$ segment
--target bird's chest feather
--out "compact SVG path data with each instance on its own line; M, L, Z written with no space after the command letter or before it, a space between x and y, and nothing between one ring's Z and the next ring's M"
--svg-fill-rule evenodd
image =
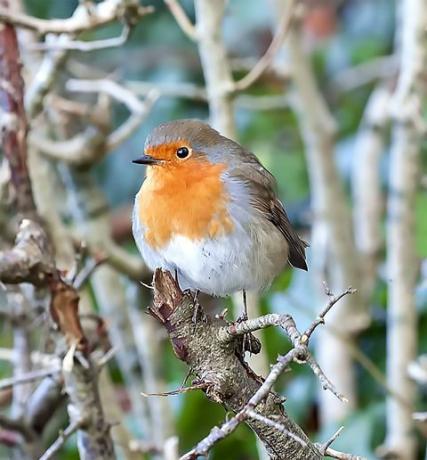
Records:
M136 213L144 229L144 241L154 249L159 249L167 245L173 236L180 235L196 241L206 238L212 238L229 233L233 230L233 223L227 209L229 197L221 178L226 165L195 161L188 161L178 167L149 167L146 178L136 198Z

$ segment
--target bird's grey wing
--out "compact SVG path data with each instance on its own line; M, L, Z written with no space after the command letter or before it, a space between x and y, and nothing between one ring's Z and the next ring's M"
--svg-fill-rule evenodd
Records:
M243 151L242 155L238 155L238 161L234 161L229 170L230 176L244 182L249 188L251 195L251 203L257 209L271 222L278 228L286 240L289 246L289 263L293 266L307 271L305 251L308 244L299 237L290 222L282 203L277 197L276 188L277 188L275 179L271 173L263 167L255 155L249 152Z

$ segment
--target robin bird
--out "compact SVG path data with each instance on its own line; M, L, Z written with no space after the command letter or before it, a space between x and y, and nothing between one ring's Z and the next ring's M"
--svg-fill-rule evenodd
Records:
M177 120L159 125L146 139L144 155L132 162L146 165L146 177L136 197L133 214L133 232L136 243L146 263L151 269L162 268L176 274L181 288L199 291L215 296L225 296L238 291L243 291L246 318L246 290L260 291L268 286L287 263L307 271L305 253L306 243L300 238L292 227L282 204L276 195L276 183L272 174L263 167L255 155L201 121L193 120Z

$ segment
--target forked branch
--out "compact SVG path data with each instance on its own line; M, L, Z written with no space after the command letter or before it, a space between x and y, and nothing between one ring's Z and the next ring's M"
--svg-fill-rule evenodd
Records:
M253 429L264 444L271 458L276 459L290 458L297 459L321 459L325 454L325 450L310 441L300 427L288 418L283 406L283 399L273 391L273 386L284 370L293 362L307 362L320 380L323 387L331 391L342 400L344 400L321 370L308 350L309 339L317 326L323 323L324 317L336 302L344 296L353 292L351 288L340 296L332 297L327 306L304 333L300 334L293 319L288 315L269 315L235 324L228 324L221 317L211 318L204 315L202 308L194 299L190 293L181 291L173 276L168 272L156 270L153 282L154 300L150 313L158 319L167 330L176 355L190 366L198 384L204 384L202 389L210 399L223 405L236 415L219 427L214 427L209 434L180 460L190 460L207 454L214 444L234 431L240 423L245 422ZM253 372L244 360L241 353L242 335L272 325L281 326L290 339L293 347L287 354L280 356L264 380Z

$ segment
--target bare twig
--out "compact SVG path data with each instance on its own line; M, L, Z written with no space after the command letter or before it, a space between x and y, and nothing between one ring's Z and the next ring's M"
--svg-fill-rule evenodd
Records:
M127 81L126 86L136 94L144 97L149 92L156 89L162 97L181 98L207 102L207 96L205 88L195 84L182 82L178 83L163 83L136 81ZM289 107L289 98L285 94L263 95L237 94L234 100L234 104L238 107L243 109L260 111L267 110L283 109Z
M133 21L154 11L151 6L141 6L136 2L131 1L126 3L121 0L105 0L102 2L93 4L89 11L84 3L79 9L79 14L75 14L69 18L65 19L56 19L46 20L33 17L18 13L12 13L8 8L0 7L0 20L3 22L36 31L43 35L50 33L62 34L61 33L75 34L102 26L121 18L125 15L131 14Z
M44 453L40 458L40 460L48 460L55 456L63 446L67 440L69 438L76 432L84 425L85 421L84 419L78 419L70 423L70 424L64 431L60 433L58 437L55 441Z
M118 47L124 45L129 38L131 29L128 24L124 24L121 34L119 36L100 40L88 41L68 40L63 43L57 41L51 42L36 43L30 46L30 50L39 51L69 51L74 50L76 51L87 52L109 48Z
M311 336L315 330L320 324L324 324L324 319L326 315L337 302L345 296L357 292L353 289L349 288L338 296L330 295L330 301L315 320L306 330L303 334L298 333L294 320L288 315L270 314L253 319L234 323L232 325L221 328L219 332L219 340L228 341L237 336L275 325L283 328L293 343L294 347L307 346ZM346 402L347 400L343 395L338 392L333 384L326 376L307 348L303 349L298 357L298 361L303 362L307 362L319 380L323 388L332 392L341 401Z
M134 132L140 125L160 95L156 90L149 91L143 103L138 97L129 90L115 82L111 80L104 79L100 80L80 80L70 79L67 83L67 89L71 91L82 92L98 92L107 94L117 100L126 105L131 114L127 120L112 133L108 137L106 144L106 150L109 151L113 150Z
M341 452L331 448L327 448L325 452L325 455L335 459L342 460L365 460L363 457L357 456L350 454Z
M357 291L351 287L349 288L337 296L331 296L329 302L316 319L309 327L304 333L303 336L310 337L314 331L319 325L324 324L324 319L326 315L337 302L342 298L347 295L356 293Z
M321 445L321 450L322 450L324 454L326 451L339 436L343 430L344 428L342 425L332 436L328 441Z
M45 97L55 82L55 81L59 74L58 70L65 61L67 56L66 50L58 49L57 50L46 53L43 58L30 84L27 88L25 96L25 107L30 117L34 118L43 108L43 102ZM70 41L70 37L66 34L59 36L46 36L46 44L54 43L63 46Z
M50 376L59 373L62 369L55 367L48 369L44 369L32 371L26 374L24 374L18 377L13 377L0 380L0 391L17 385L26 383L41 379L47 376Z
M44 154L55 160L64 162L72 166L88 166L98 161L132 135L141 124L160 95L154 90L148 93L144 101L140 101L131 91L110 80L105 79L101 80L69 80L67 86L70 91L104 93L125 104L130 111L130 115L127 120L107 136L103 129L93 126L87 127L84 131L69 139L57 141L45 137L34 131L31 133L30 140L33 145ZM111 250L104 255L111 261L115 260L118 264L122 261L120 257L120 249Z
M395 54L388 56L382 56L343 70L333 75L329 87L329 91L333 92L340 91L350 91L363 85L368 84L376 80L380 81L392 78L396 75L398 68L398 58Z
M286 329L292 319L289 315L272 314L268 314L256 318L234 323L220 330L220 340L226 341L235 336L242 335L272 326L280 326ZM318 316L299 339L306 343L314 331L320 324L324 324L324 318L334 305L345 296L356 292L357 291L350 287L338 296L331 296L330 301Z
M172 391L157 393L147 393L141 392L141 395L144 397L160 396L165 397L173 395L177 395L191 391L196 390L203 390L207 389L208 385L205 383L201 383L199 384L194 384L190 386L186 387L182 387Z
M96 268L107 261L107 257L100 257L98 258L92 258L80 272L78 273L73 281L73 285L76 290L80 290L85 284L96 269Z
M197 36L196 29L188 17L186 13L179 2L179 0L164 0L169 9L174 17L177 23L185 34L193 41L197 41Z
M241 91L246 89L258 80L260 77L272 63L276 55L279 51L282 45L291 24L294 12L294 0L288 0L282 14L282 16L279 20L275 34L268 48L265 53L256 64L249 72L249 73L240 80L234 83L234 91Z

